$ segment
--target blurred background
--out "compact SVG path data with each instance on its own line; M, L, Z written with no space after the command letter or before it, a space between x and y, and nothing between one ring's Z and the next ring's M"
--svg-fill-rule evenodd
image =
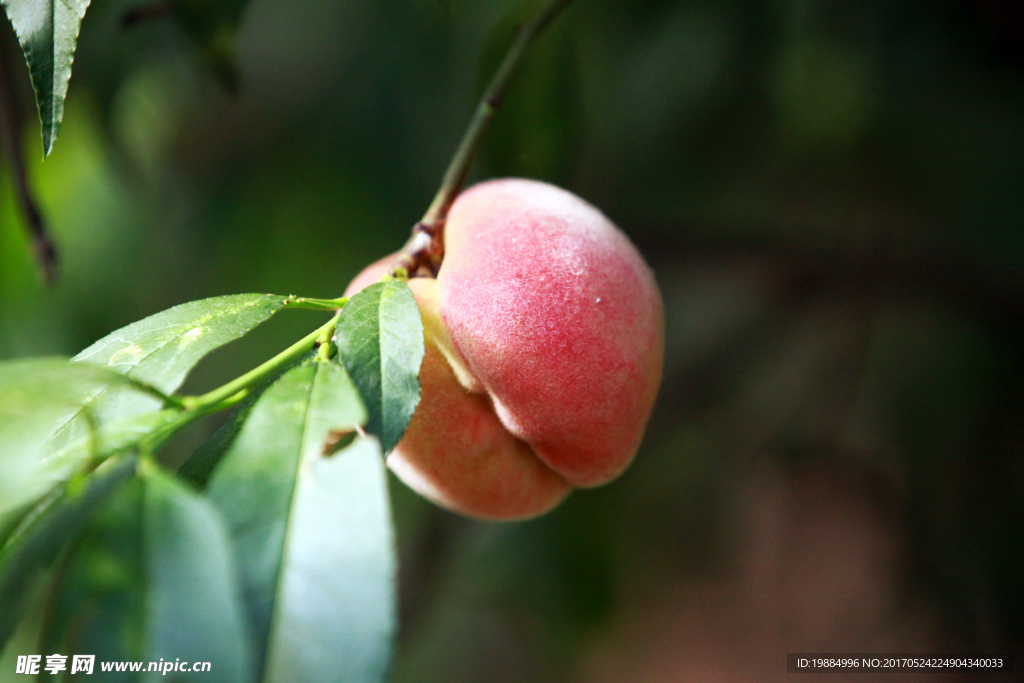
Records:
M658 405L635 465L613 485L576 493L553 514L524 524L479 523L440 511L395 482L392 491L400 543L402 625L393 675L395 683L759 681L785 680L786 651L907 652L1022 651L1024 614L1024 7L1015 0L577 0L536 46L489 136L473 177L528 176L566 186L601 208L631 236L658 274L667 312L666 372ZM45 164L25 71L6 20L0 38L26 114L22 131L30 182L62 252L61 276L50 290L38 280L6 164L0 189L0 358L75 352L117 327L189 299L247 291L336 297L361 266L400 246L430 199L479 93L532 3L516 0L251 0L234 37L218 28L212 44L158 11L126 28L121 18L146 0L95 0L83 23L62 133ZM216 385L254 365L321 322L317 313L289 312L205 362L189 382L194 389ZM209 420L177 439L166 456L173 466L217 426ZM236 89L217 51L234 40ZM902 675L897 680L961 680L957 675Z

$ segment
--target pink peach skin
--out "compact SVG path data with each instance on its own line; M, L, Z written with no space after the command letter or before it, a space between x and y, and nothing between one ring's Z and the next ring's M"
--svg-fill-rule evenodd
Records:
M409 280L423 317L427 351L421 371L422 399L405 435L388 459L390 468L411 487L441 505L469 515L491 519L516 519L540 515L558 504L572 488L596 486L615 478L630 464L640 441L660 383L663 352L663 314L660 296L651 272L629 240L597 209L567 191L536 181L510 179L485 182L462 193L450 209L445 229L445 258L437 278ZM378 280L396 258L391 255L366 268L349 286L347 296Z

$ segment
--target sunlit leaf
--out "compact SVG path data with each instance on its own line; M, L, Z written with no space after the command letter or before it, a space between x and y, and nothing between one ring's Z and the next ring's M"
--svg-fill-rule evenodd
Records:
M12 24L26 59L35 93L38 111L41 120L44 156L51 152L59 131L80 25L90 0L3 0L3 5Z
M73 360L105 367L153 386L168 394L178 389L190 370L207 354L247 333L284 306L285 297L261 294L241 294L207 299L186 303L161 312L113 332L78 354ZM157 410L160 406L160 401L130 395L117 385L97 394L87 405L96 422L105 423ZM85 435L90 427L81 413L74 415L55 431L50 447L55 452Z
M180 410L173 408L135 416L104 425L97 425L94 430L54 454L45 456L40 464L40 472L51 481L62 481L86 460L91 457L102 459L118 452L131 448L145 437L173 424L181 414Z
M343 310L337 330L337 345L345 366L357 386L369 412L367 431L380 438L385 453L390 452L402 437L420 398L419 368L424 354L423 328L418 308L411 291L405 283L394 280L372 285L353 296Z
M375 439L364 438L326 458L323 447L332 431L356 428L366 417L359 395L343 368L335 362L311 362L289 371L260 398L208 485L207 492L229 522L251 627L256 641L256 667L262 681L381 681L388 663L394 624L395 564L393 538L382 455Z
M43 457L47 442L55 430L77 415L83 418L83 437L89 433L88 412L81 412L100 393L113 387L141 403L156 400L145 394L127 378L109 370L60 358L39 358L0 363L0 490L0 520L6 520L10 512L33 501L56 483L66 479L80 463L69 459L46 464Z

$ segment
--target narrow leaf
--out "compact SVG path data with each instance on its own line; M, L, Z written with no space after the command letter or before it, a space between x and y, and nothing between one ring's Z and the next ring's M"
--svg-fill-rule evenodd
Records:
M405 283L394 280L370 286L353 296L343 310L336 333L338 348L346 369L357 386L369 413L367 431L380 438L385 453L389 453L402 437L420 398L419 368L424 354L423 328L418 308L411 291Z
M40 464L40 472L47 480L56 482L66 480L69 474L75 471L89 458L101 460L116 453L131 449L144 437L162 428L172 424L182 413L177 409L167 409L159 411L131 417L105 425L97 425L93 431L70 444L56 453L44 457Z
M261 294L241 294L207 299L186 303L161 312L111 333L77 355L73 360L107 368L150 385L167 394L178 389L190 370L207 354L247 333L284 306L285 297ZM97 394L86 406L97 422L104 423L158 410L160 401L127 394L122 387L112 386ZM86 434L90 426L79 411L55 430L50 449L57 451Z
M149 397L143 394L122 375L86 364L71 363L62 358L40 358L0 363L0 497L0 520L7 520L9 512L32 502L59 481L66 480L79 464L69 458L44 464L48 440L55 430L77 415L82 416L84 434L88 433L89 423L83 410L97 395L112 387L139 401L150 401Z
M32 508L31 502L15 507L0 515L0 549L4 546L11 535L20 525L22 521Z
M42 127L44 156L51 152L59 131L80 25L90 0L3 0L3 6L13 26L28 65Z
M225 423L184 462L177 475L198 489L204 488L213 472L237 437L256 403L269 386L273 384L275 378L253 389L235 409Z
M320 459L301 475L293 508L286 562L284 562L264 681L341 681L355 683L382 681L387 668L395 622L395 563L386 481L381 450L376 440L364 438L328 459Z
M55 499L28 520L14 533L0 553L0 649L13 632L22 614L27 589L38 575L48 566L65 546L83 530L90 514L104 499L133 474L135 467L134 458L127 457L116 461L108 461L107 466L100 468L81 491L70 491Z
M144 655L145 645L144 609L146 601L142 535L145 483L137 476L123 485L94 512L85 530L64 563L57 567L50 588L51 604L38 647L44 652L88 653L96 656L95 669L103 681L134 681L139 675L127 672L103 672L101 662L140 661Z
M173 392L181 383L190 369L209 352L244 335L283 307L287 297L263 294L239 294L194 301L168 309L113 332L78 354L74 360L104 366L146 382L168 393Z
M146 473L143 515L143 544L147 589L146 612L147 661L211 662L211 670L207 672L175 672L174 680L214 681L228 683L247 681L249 657L245 642L243 620L230 559L230 546L222 521L213 506L179 482L154 467Z
M228 520L256 649L256 667L261 681L382 681L390 652L395 607L394 584L395 562L383 458L375 440L364 438L328 458L321 454L332 431L353 429L367 418L358 393L341 365L333 362L311 362L289 371L263 395L209 483L207 493Z
M151 680L249 682L248 662L243 619L230 557L230 545L217 509L174 478L153 466L143 466L140 478L120 490L97 514L67 563L43 638L47 652L88 652L96 655L96 671L103 680ZM141 671L103 672L100 662L141 661ZM210 671L164 670L161 661L171 664L210 662Z

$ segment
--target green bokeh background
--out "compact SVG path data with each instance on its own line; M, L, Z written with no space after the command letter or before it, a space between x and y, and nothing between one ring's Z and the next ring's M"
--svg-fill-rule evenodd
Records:
M615 484L576 494L552 515L522 524L483 524L443 512L393 484L401 557L402 630L392 678L401 682L783 680L786 652L1021 651L1024 624L1024 10L1012 0L657 0L578 0L538 43L490 134L472 176L527 176L564 185L600 207L632 237L656 272L667 306L666 374L659 403L635 465ZM74 353L116 327L190 299L247 291L336 297L361 266L400 246L427 204L487 77L533 3L516 0L251 0L237 35L238 95L226 93L191 37L166 17L123 29L119 17L138 2L95 0L83 23L64 124L52 156L42 163L37 122L27 117L24 133L30 180L62 252L61 278L47 290L36 277L5 165L0 193L0 358ZM319 324L316 313L295 311L204 362L188 385L199 390L237 375ZM209 420L177 439L166 458L179 461L217 425ZM28 111L31 97L6 25L2 41Z

